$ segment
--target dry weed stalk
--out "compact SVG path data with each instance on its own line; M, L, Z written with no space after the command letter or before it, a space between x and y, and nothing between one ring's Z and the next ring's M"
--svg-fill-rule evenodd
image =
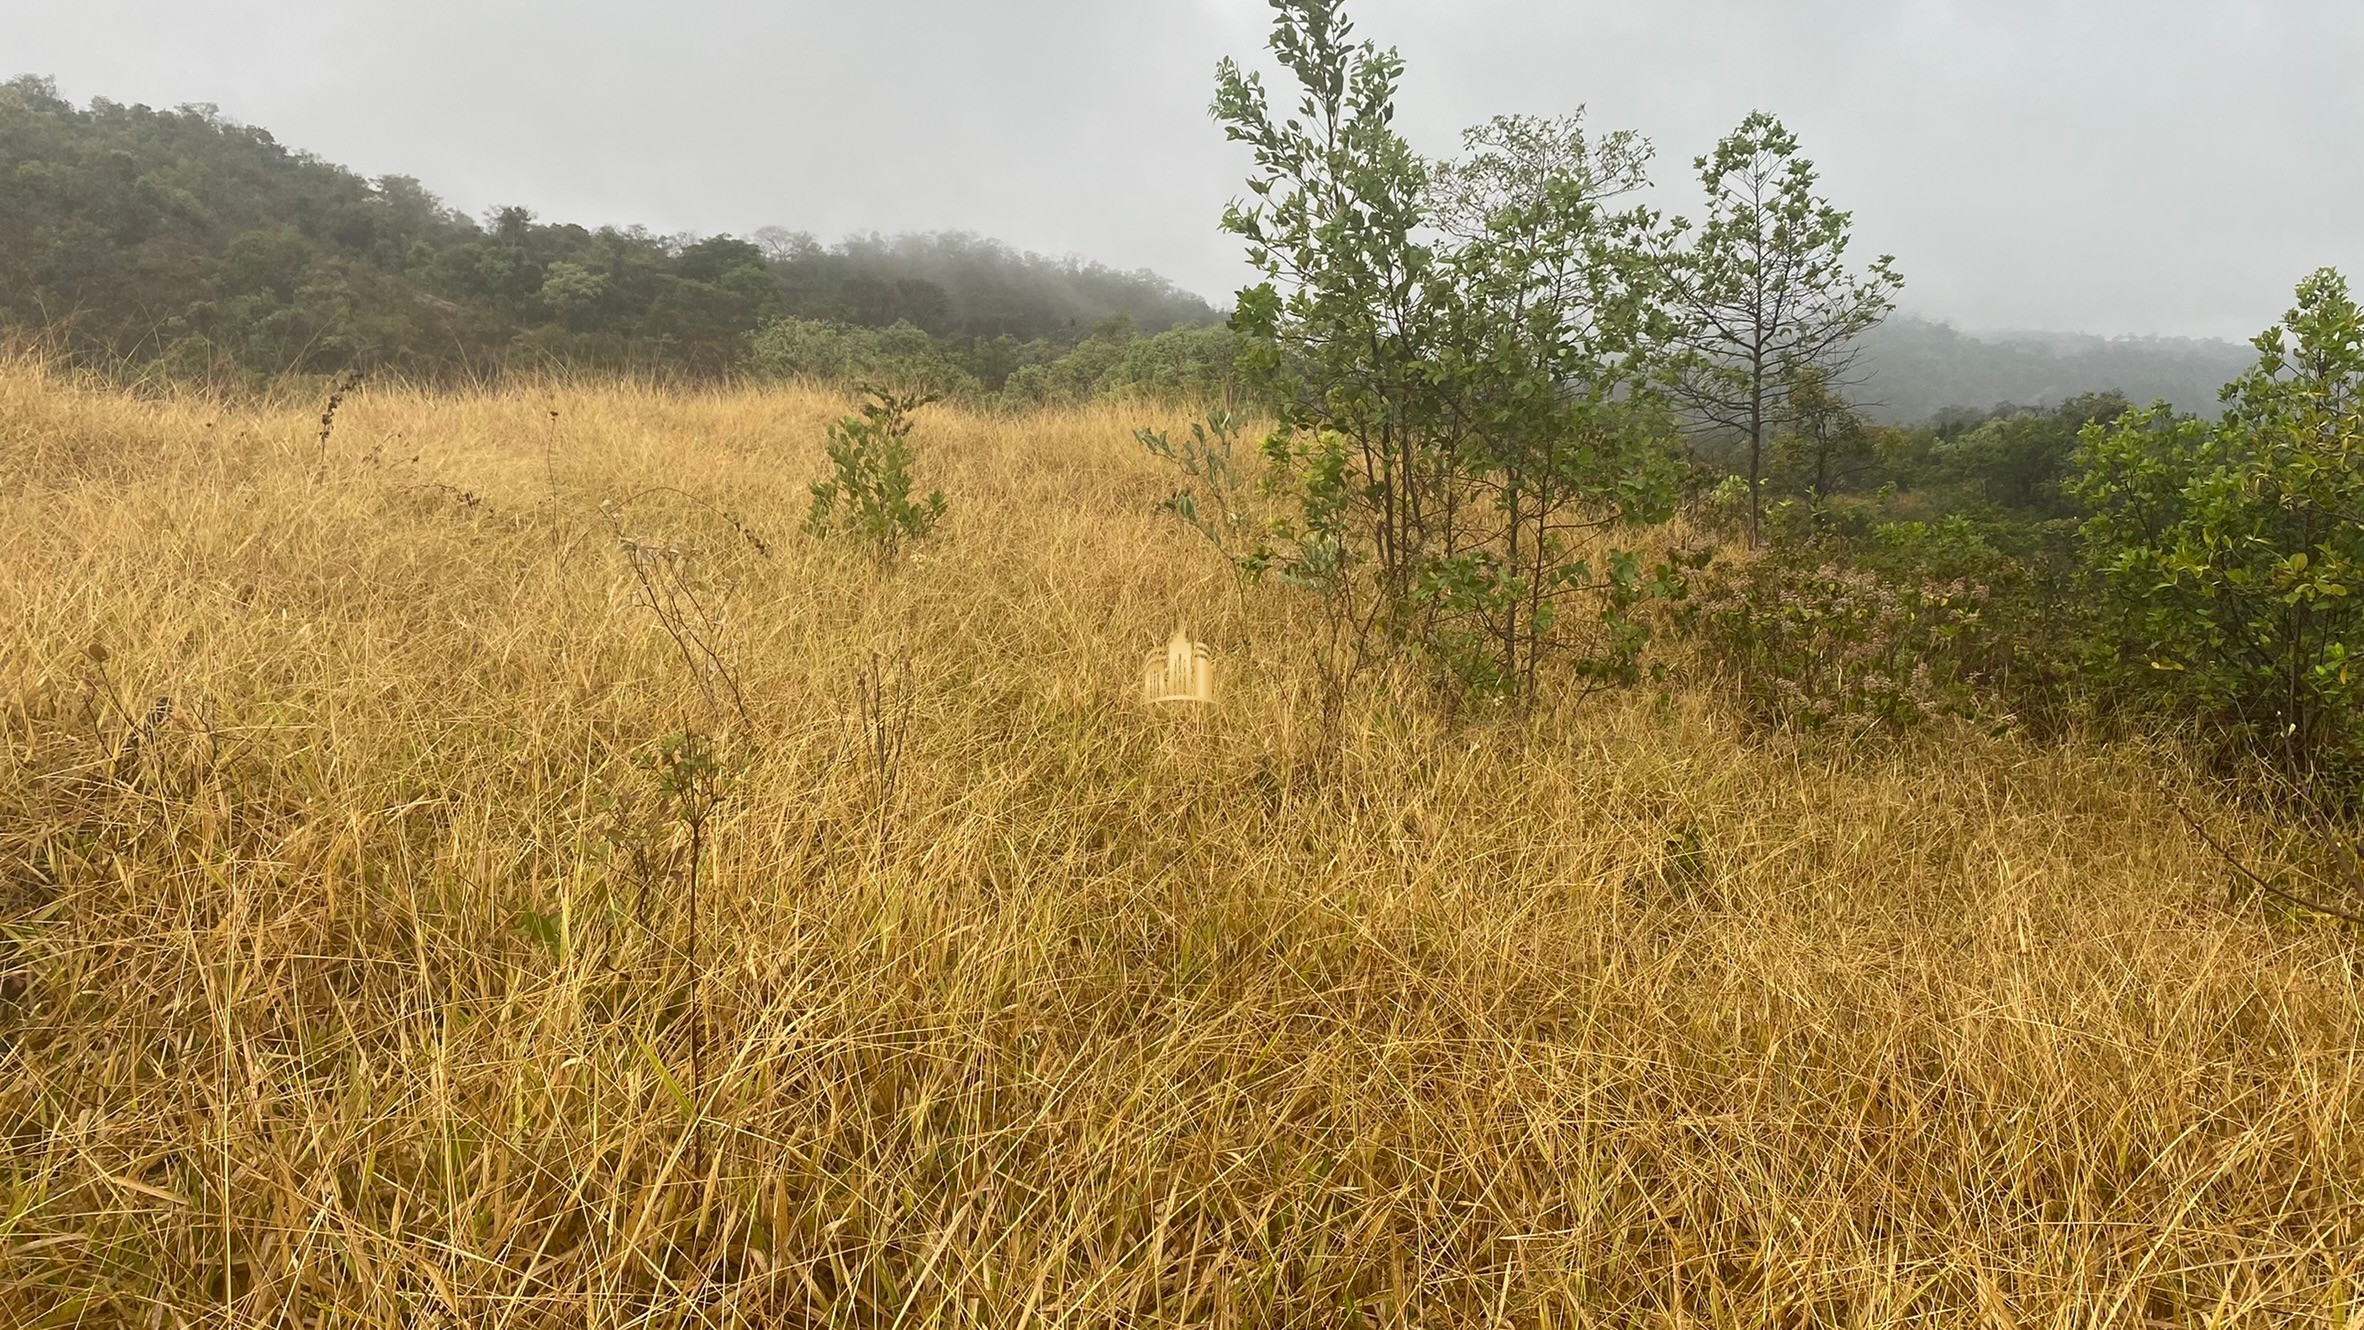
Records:
M862 741L860 749L876 824L877 845L882 853L890 848L893 830L893 813L913 711L910 659L901 654L890 671L877 651L869 653L856 678L857 705Z
M683 963L688 973L690 1081L687 1093L693 1168L703 1172L707 1156L706 1109L706 960L701 950L702 894L711 823L747 759L746 754L726 755L724 746L753 744L755 727L738 673L724 650L725 625L718 607L701 594L689 570L687 554L677 545L657 546L629 537L620 526L619 505L602 504L636 582L637 603L650 612L675 648L712 721L723 731L718 741L694 726L671 734L639 762L652 782L663 821L686 832L686 853L682 856L686 919ZM730 512L726 519L761 555L769 556L768 548ZM648 921L646 895L648 879L643 876L637 912L644 927ZM650 856L635 851L644 869Z
M359 388L365 377L364 372L357 368L349 371L333 385L319 418L316 438L317 464L321 476L326 474L328 451L338 414L348 397Z
M738 676L726 654L726 626L718 605L699 588L690 571L690 558L678 544L644 542L623 531L613 505L603 505L635 583L636 603L648 610L674 647L688 676L698 689L710 715L723 722L735 720L749 733L755 729Z

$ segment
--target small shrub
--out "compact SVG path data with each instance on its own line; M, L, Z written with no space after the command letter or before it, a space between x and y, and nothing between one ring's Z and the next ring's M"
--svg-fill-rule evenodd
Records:
M1134 430L1134 436L1148 451L1179 468L1187 483L1168 498L1163 506L1201 532L1233 565L1243 578L1253 582L1274 559L1270 538L1273 524L1244 471L1245 460L1238 447L1245 421L1228 411L1216 410L1203 422L1192 422L1190 436L1175 442L1166 433L1144 427Z
M924 538L942 517L947 503L939 490L915 501L912 491L910 435L913 427L912 413L937 398L873 390L858 416L846 417L829 427L828 454L836 470L833 478L813 484L807 528L816 534L850 534L868 543L882 564L893 563L905 544Z
M1847 564L1839 552L1818 542L1775 549L1709 579L1695 610L1713 642L1727 653L1750 708L1770 723L1806 728L1903 729L1946 715L1969 715L1975 711L1971 672L1966 667L1989 593L1977 583L1899 578Z
M2098 684L2089 659L2100 648L2087 584L2075 558L2073 523L1956 514L1939 521L1882 521L1876 508L1849 504L1815 508L1784 502L1766 510L1767 549L1755 558L1716 568L1704 580L1688 621L1738 673L1743 694L1762 720L1810 729L1834 725L1902 730L1943 715L2048 730L2105 715L2121 694Z
M885 382L923 390L942 396L965 396L977 393L981 386L970 369L957 362L955 349L906 322L882 329L803 319L781 319L764 326L748 338L746 357L747 366L761 376L824 383Z

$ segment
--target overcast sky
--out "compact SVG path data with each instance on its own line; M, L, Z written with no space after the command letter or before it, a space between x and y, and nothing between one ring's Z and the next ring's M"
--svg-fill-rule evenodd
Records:
M468 212L519 202L549 218L709 233L778 224L832 238L854 231L966 229L1046 252L1157 270L1221 302L1242 277L1236 247L1214 228L1246 165L1205 114L1219 56L1263 56L1264 0L176 0L0 0L0 73L52 74L66 96L166 105L201 101L365 174L412 174ZM2364 277L2364 3L2359 0L1356 0L1360 34L1399 48L1409 64L1399 123L1423 150L1450 150L1460 127L1502 112L1559 113L1586 105L1597 128L1637 128L1658 144L1660 181L1685 187L1692 158L1756 106L1777 112L1801 135L1837 203L1855 210L1859 249L1895 252L1907 277L1906 308L1965 326L2246 337L2277 318L2299 276L2330 263Z

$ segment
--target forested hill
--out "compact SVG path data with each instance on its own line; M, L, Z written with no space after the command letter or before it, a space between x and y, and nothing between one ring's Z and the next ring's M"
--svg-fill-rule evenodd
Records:
M81 360L220 381L363 368L435 379L484 378L511 367L571 366L716 375L812 342L811 323L924 330L926 354L997 391L1017 368L1049 365L1099 329L1146 333L1219 322L1219 311L1154 274L1040 257L964 234L860 238L829 245L784 229L697 239L542 221L520 208L498 209L481 223L448 208L411 177L365 178L200 107L163 111L105 101L73 106L44 79L0 82L0 335L37 336ZM1872 415L1899 424L1927 420L1949 407L2047 406L2100 390L2213 415L2217 389L2254 358L2237 343L2041 334L1973 336L1925 319L1896 318L1868 337L1860 397ZM750 333L781 320L793 333L751 345ZM1189 356L1223 358L1211 341Z
M1897 316L1865 337L1861 384L1856 393L1869 413L1888 423L1919 423L1952 406L1985 409L2001 404L2048 408L2092 392L2115 392L2138 404L2164 399L2184 411L2215 417L2220 388L2255 363L2257 352L2250 345L2228 341L2153 337L2135 338L2049 333L1966 334L1940 322Z
M227 121L207 106L165 111L98 100L77 108L39 78L0 83L0 331L41 335L76 358L218 377L369 368L436 378L485 376L507 366L556 364L717 374L741 362L750 331L782 317L881 327L905 322L956 343L1072 344L1117 319L1146 331L1217 321L1217 310L1155 275L1049 259L963 235L857 239L830 247L789 231L691 240L632 230L542 222L521 208L500 209L481 224L446 207L413 178L370 178L278 143L267 130Z

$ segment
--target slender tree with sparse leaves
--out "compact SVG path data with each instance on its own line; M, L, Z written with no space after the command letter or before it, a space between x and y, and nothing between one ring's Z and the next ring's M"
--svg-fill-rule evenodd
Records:
M1791 394L1810 370L1827 389L1843 385L1853 362L1855 340L1887 316L1902 280L1891 256L1883 255L1858 272L1847 261L1852 218L1817 194L1817 169L1801 155L1799 139L1771 115L1758 110L1695 164L1708 199L1704 220L1696 225L1678 219L1661 235L1659 256L1669 315L1668 390L1696 425L1738 438L1745 444L1750 500L1749 541L1759 543L1767 443L1788 418Z
M1260 75L1222 61L1213 111L1229 138L1253 149L1252 199L1226 209L1222 227L1247 242L1249 259L1266 280L1239 292L1233 324L1247 339L1242 368L1281 421L1264 448L1275 475L1293 487L1297 503L1262 557L1284 578L1319 588L1330 611L1333 676L1353 672L1375 634L1400 642L1415 638L1414 591L1453 502L1456 458L1438 430L1427 388L1435 320L1425 298L1434 276L1435 256L1424 238L1429 167L1393 129L1394 98L1403 63L1395 53L1356 41L1340 0L1276 0L1271 50L1302 88L1294 115L1275 116Z

